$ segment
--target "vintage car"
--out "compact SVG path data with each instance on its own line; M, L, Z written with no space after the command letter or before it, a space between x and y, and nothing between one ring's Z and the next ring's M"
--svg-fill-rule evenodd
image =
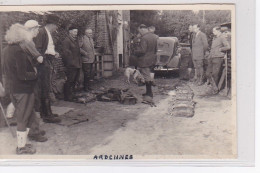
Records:
M157 45L157 60L155 68L154 67L155 72L166 71L166 72L173 71L179 72L179 70L182 64L186 64L187 63L183 62L182 59L185 61L187 59L191 57L191 52L190 45L188 44L183 43L179 43L178 38L174 37L159 37Z

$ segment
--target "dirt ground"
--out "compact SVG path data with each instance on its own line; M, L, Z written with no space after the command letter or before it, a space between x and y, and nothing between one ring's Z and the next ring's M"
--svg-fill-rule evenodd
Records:
M97 101L86 104L87 105L60 101L55 102L55 106L60 106L74 108L72 113L76 115L84 115L88 120L68 127L55 124L48 124L41 122L41 128L45 130L49 141L42 143L31 142L36 146L37 151L36 155L93 155L106 154L110 155L123 154L130 154L134 155L136 159L143 157L152 158L183 158L234 158L236 153L235 146L235 116L232 116L231 106L232 102L227 98L219 95L208 97L199 96L199 88L189 82L179 80L175 75L167 78L158 77L155 81L157 86L153 88L154 94L154 99L157 107L152 107L142 103L140 95L146 90L144 86L139 87L132 83L129 85L125 83L123 75L119 75L110 79L104 79L95 83L95 88L106 87L129 88L138 98L138 103L134 105L124 105L117 102L101 102ZM169 116L168 112L172 96L167 93L175 89L173 88L180 84L189 85L195 94L194 101L197 103L195 109L195 115L191 118ZM0 155L15 155L16 139L12 137L7 127L0 129ZM12 127L14 131L16 127Z

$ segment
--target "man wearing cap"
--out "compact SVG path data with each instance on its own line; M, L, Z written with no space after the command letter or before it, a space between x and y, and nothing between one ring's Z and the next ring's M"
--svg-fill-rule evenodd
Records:
M35 67L42 63L43 62L43 58L36 48L34 43L31 38L30 40L24 41L20 43L21 48L30 55L32 55L27 58L31 58L32 63L36 66ZM45 131L40 129L39 121L35 118L28 135L29 139L32 140L39 142L44 142L48 140L44 135L45 135ZM37 21L33 20L29 20L25 22L24 27L33 38L37 36L39 32L39 28L40 26ZM35 94L37 94L36 91Z
M31 39L20 43L20 46L28 53L32 55L30 56L34 58L32 60L37 66L37 63L41 63L43 62L43 58L42 56L36 48L35 45L35 44ZM24 26L27 30L33 37L33 38L37 36L39 32L39 28L40 26L37 21L33 20L29 20L25 22Z
M92 29L87 28L85 31L85 35L80 39L80 51L82 55L82 68L84 75L84 90L87 91L91 90L90 85L90 80L93 76L92 72L93 66L94 60L95 62L95 57L94 42L92 36Z
M58 123L61 121L56 115L52 113L51 106L50 96L52 91L51 84L51 80L53 69L52 60L59 57L59 53L55 52L55 47L52 36L51 34L57 30L57 24L59 20L58 16L52 15L48 15L47 18L46 24L44 27L40 28L39 33L35 39L34 40L37 50L44 56L44 60L42 64L38 66L39 78L38 84L39 86L40 108L40 114L43 119L44 122L49 123Z
M155 65L156 61L157 41L157 36L154 34L148 31L147 27L143 24L141 24L138 29L139 33L141 34L141 38L140 45L135 51L135 55L136 55L138 60L137 61L138 66L140 69L140 71L143 76L145 80L146 88L146 92L147 93L143 94L144 98L149 97L152 99L153 98L152 87L152 79L150 74L151 72L151 67L153 67Z
M151 69L151 74L150 72L152 82L152 86L156 86L155 82L154 84L155 71L154 70L155 66L152 66ZM149 28L148 26L148 31L155 35L158 40L159 38L159 36L155 34L155 27L154 26L150 26Z
M79 43L77 37L78 31L77 27L73 26L70 26L69 29L69 35L63 42L62 49L63 47L63 56L64 62L66 69L66 73L67 79L64 86L64 100L67 101L73 101L73 91L77 82L80 72L80 70L82 63Z
M209 57L208 62L207 72L207 76L209 76L211 85L212 85L212 94L214 94L218 93L218 88L216 87L218 84L221 67L222 63L223 63L223 59L225 55L225 51L229 50L230 49L230 45L224 35L222 35L220 27L217 26L212 29L212 31L215 37L213 39L212 43Z

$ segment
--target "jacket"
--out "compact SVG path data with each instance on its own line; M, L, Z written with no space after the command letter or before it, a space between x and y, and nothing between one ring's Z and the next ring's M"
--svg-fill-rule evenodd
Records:
M194 35L194 33L193 32L189 33L188 37L191 50L192 48L192 43Z
M29 55L29 58L33 58L31 60L35 66L36 65L40 63L37 62L37 59L40 55L41 57L41 55L36 48L34 42L32 41L22 41L24 42L20 42L19 44L22 49Z
M33 39L37 50L38 50L41 55L44 55L47 49L49 40L47 32L45 28L43 27L44 28L40 28L39 31L38 35Z
M137 54L137 63L138 67L150 67L154 65L155 65L156 61L157 43L157 37L155 34L151 33L148 32L141 37L140 46L136 48L135 53L136 56Z
M226 54L222 51L226 51L230 49L230 45L226 38L222 35L219 36L214 38L212 42L210 53L210 58L219 57L224 57L225 55Z
M37 79L37 72L32 63L30 55L25 52L19 45L20 44L11 44L4 48L3 53L3 70L5 75L7 79L10 84L10 92L13 93L33 93L34 89Z
M82 58L82 62L85 63L93 63L95 60L95 55L94 44L93 39L88 37L85 34L80 40L79 42L81 55L83 56L81 56Z
M82 61L81 58L79 43L77 39L74 39L70 36L68 36L63 42L62 48L63 50L63 57L64 63L67 68L81 68Z
M208 43L206 35L202 32L200 30L200 32L196 34L197 33L194 33L192 41L192 56L193 60L201 60L205 58L205 53L208 47Z

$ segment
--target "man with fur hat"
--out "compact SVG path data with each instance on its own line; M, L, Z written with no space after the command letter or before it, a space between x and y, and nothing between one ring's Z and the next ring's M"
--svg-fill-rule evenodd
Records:
M77 37L78 31L77 27L73 26L70 26L69 29L69 36L64 39L62 47L63 49L63 58L66 69L66 73L67 79L64 86L64 100L67 101L73 101L73 91L77 82L80 73L80 69L82 65L82 63L80 49L79 43Z
M21 154L34 154L36 151L32 144L27 144L27 137L29 132L32 125L35 121L35 114L34 107L35 99L34 90L37 80L38 72L34 65L32 61L33 57L26 51L21 47L20 43L31 40L35 36L33 32L29 32L25 29L23 25L17 24L13 24L6 33L5 39L8 44L3 51L3 71L10 84L9 92L12 102L15 106L15 113L17 120L17 146L16 153L20 155Z
M57 29L57 23L59 22L59 18L57 16L53 15L48 15L47 18L46 25L43 27L39 29L39 33L35 39L34 40L37 50L44 56L44 60L42 64L38 66L39 76L38 86L39 86L40 109L40 114L44 122L49 123L58 123L62 120L57 117L57 115L53 114L51 108L51 102L50 97L52 93L51 82L52 75L53 71L53 66L52 62L54 58L58 58L59 57L59 53L55 51L55 46L53 40L52 33L56 31Z

